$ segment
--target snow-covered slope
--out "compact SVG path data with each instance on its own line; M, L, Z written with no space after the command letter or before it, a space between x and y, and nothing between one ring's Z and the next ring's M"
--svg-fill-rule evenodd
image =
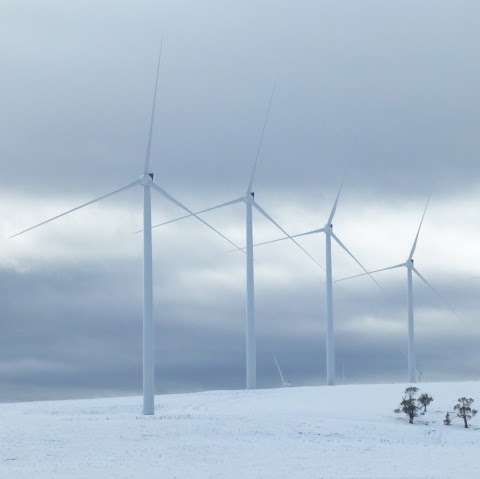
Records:
M183 479L222 478L350 478L380 479L395 478L480 478L480 427L480 418L473 420L473 429L465 430L457 419L451 427L443 426L444 413L451 409L459 396L473 396L480 405L480 382L421 384L420 388L436 398L429 413L412 426L392 412L398 405L405 385L363 385L297 388L251 391L224 391L158 396L156 417L144 417L139 414L141 402L138 397L9 404L0 404L0 479L108 478L179 478Z

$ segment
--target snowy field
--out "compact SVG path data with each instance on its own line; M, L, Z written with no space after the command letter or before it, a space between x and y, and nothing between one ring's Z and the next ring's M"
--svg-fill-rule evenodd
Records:
M474 418L472 429L464 430L458 418L450 428L442 424L446 410L452 410L458 396L472 396L480 406L480 382L421 384L420 388L435 397L430 412L413 426L393 413L401 398L405 385L364 385L293 388L252 391L225 391L157 396L157 416L145 417L139 414L141 402L139 397L8 404L0 404L0 479L109 478L175 478L186 479L219 478L257 478L261 479L300 478L363 478L367 479L408 478L480 478L480 418Z

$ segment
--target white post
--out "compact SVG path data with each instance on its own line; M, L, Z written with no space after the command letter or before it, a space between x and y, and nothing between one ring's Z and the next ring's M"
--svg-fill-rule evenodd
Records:
M246 200L246 389L256 389L256 350L255 327L255 307L254 284L254 265L253 242L252 207L252 197L248 194Z
M150 184L146 181L144 185L144 244L144 296L143 319L143 415L153 415L155 411L154 398L155 387L154 386L154 335L153 312L153 286L152 263L152 235L151 212L151 191Z
M326 239L325 259L326 269L326 379L327 385L335 385L335 347L334 330L333 307L333 286L332 263L331 236L331 227L329 224L325 231Z
M416 382L416 359L415 355L414 332L414 309L413 286L413 263L411 260L407 262L407 277L408 291L407 295L408 299L408 380L411 384Z

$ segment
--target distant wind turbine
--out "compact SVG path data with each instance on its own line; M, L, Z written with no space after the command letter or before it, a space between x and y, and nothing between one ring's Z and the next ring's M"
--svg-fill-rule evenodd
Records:
M408 257L405 262L373 271L369 271L368 274L372 274L404 267L407 273L407 295L408 317L408 346L407 351L408 373L408 381L412 383L417 381L416 353L415 348L414 306L413 281L414 272L420 280L445 302L443 298L439 293L418 270L414 265L414 256L417 246L421 230L430 201L430 196L426 202L422 216ZM343 281L363 276L368 273L365 273L340 279L337 281Z
M253 227L253 210L254 208L269 221L291 241L306 255L319 266L317 260L301 245L275 220L261 207L255 199L253 187L258 164L263 144L266 129L268 122L275 90L275 86L270 96L262 128L254 162L251 172L247 188L244 195L238 198L195 212L198 215L238 203L244 203L246 208L245 213L246 257L246 340L246 389L255 389L257 384L256 375L256 345L255 322L255 293L254 278ZM191 217L191 213L152 226L155 228L176 222Z
M342 181L334 202L331 212L324 227L287 237L292 239L317 234L325 234L325 254L326 276L326 381L327 385L334 385L336 376L335 359L334 315L333 306L333 277L332 254L332 239L355 261L366 274L369 274L362 264L337 236L333 231L333 221L343 187L344 181ZM255 247L275 243L287 239L286 236L281 238L256 244ZM379 286L376 280L372 276L372 280Z
M21 235L76 211L134 187L139 186L143 187L143 271L143 287L144 291L143 306L143 415L151 415L155 413L154 396L155 392L154 379L154 338L152 251L151 191L152 189L160 194L195 218L224 239L237 249L243 252L241 248L171 195L162 187L154 181L154 175L150 169L151 147L155 120L156 104L162 51L161 47L158 60L150 120L150 124L144 164L143 174L138 178L123 186L113 191L96 198L14 234L11 238L17 237Z
M291 385L285 378L277 358L275 354L272 354L273 359L280 378L281 383L282 387L290 387Z

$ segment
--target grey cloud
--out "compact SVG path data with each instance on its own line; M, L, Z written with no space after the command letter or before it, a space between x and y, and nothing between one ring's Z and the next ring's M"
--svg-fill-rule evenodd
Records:
M193 2L185 4L140 2L133 11L125 4L94 6L87 1L68 8L56 1L26 10L9 6L6 19L10 27L3 35L10 48L5 67L5 92L3 156L10 159L5 165L4 185L11 185L9 178L21 176L23 184L40 191L102 191L139 173L144 152L156 50L160 35L166 30L168 38L163 68L158 121L154 146L154 166L160 178L179 192L194 191L208 197L213 187L223 192L245 188L271 84L277 78L278 87L257 184L269 192L283 187L297 196L310 193L320 183L329 191L345 164L351 164L356 190L400 194L406 189L421 195L434 184L463 188L478 178L476 121L478 101L474 92L480 75L473 47L478 32L471 19L479 8L468 2L461 9L444 2L420 6L410 1L394 6L378 2L365 2L360 10L353 4L337 5L305 1L302 8L283 2L259 2L253 7L211 2L208 14ZM24 36L34 26L35 40Z
M132 264L124 268L99 267L52 266L52 270L39 271L22 276L12 272L2 274L2 283L9 285L8 303L2 318L2 363L7 366L0 369L3 387L2 400L30 397L134 393L139 391L141 366L141 304L138 295L139 285L137 267ZM243 387L243 300L242 293L217 290L202 301L192 299L186 291L182 292L183 301L160 299L156 311L157 379L159 392L210 388ZM290 380L295 384L322 383L324 358L323 333L323 291L318 284L299 284L273 290L265 285L258 290L259 379L262 386L277 385L278 381L271 354L278 356ZM337 290L338 372L345 368L349 381L392 379L402 380L405 368L404 347L405 302L401 285L387 283L386 294L382 295L368 287L357 293L349 289ZM420 291L417 295L419 305L418 338L419 362L426 378L449 377L475 377L474 353L480 330L475 326L468 330L468 337L458 327L457 320L446 312L447 322L440 332L422 322L423 307L444 310L428 293ZM400 331L386 331L374 320L364 332L355 325L365 315L399 325ZM157 286L160 290L169 278L159 275Z

